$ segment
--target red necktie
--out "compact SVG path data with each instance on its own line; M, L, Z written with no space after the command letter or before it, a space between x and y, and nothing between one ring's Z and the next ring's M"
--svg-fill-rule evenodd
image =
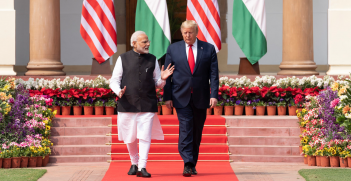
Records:
M189 65L192 75L194 70L195 64L194 56L193 52L192 47L194 45L189 45L188 60Z

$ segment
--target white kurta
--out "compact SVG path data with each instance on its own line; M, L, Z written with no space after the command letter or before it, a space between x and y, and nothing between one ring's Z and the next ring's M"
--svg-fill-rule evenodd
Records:
M148 141L152 139L160 140L164 140L164 137L160 122L156 113L150 112L141 112L137 113L131 112L118 112L117 127L118 125L118 138L120 141L124 141L124 143L131 143L135 141L135 139L140 139ZM110 84L110 88L118 95L121 90L120 86L123 73L123 69L121 57L120 56L117 60L111 79ZM155 69L153 73L153 77L155 84L156 88L163 88L167 81L161 79L161 74L157 59L155 61Z

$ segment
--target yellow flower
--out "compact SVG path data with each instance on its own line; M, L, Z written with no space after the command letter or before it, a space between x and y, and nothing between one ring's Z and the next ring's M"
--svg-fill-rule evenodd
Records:
M302 109L302 111L304 114L307 110L306 109Z
M8 84L6 84L3 89L3 90L8 91L10 89L10 85Z
M53 143L51 143L51 146L53 146Z
M301 117L301 114L299 113L298 112L297 117Z
M52 109L50 108L47 109L50 111L52 111Z
M338 90L339 84L336 82L335 81L331 87L333 91L334 91Z
M53 112L54 116L57 114L57 110L56 110Z
M52 128L50 126L46 126L46 130L50 130Z

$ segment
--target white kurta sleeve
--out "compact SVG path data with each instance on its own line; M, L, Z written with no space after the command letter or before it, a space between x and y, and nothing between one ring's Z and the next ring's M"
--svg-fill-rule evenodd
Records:
M153 74L153 80L154 78L156 88L163 88L166 83L166 80L162 80L161 77L161 72L159 66L158 61L156 58L155 68Z
M121 91L120 84L121 86L121 81L123 73L122 61L120 56L119 56L115 65L112 76L110 82L110 87L114 93L118 96L120 91Z

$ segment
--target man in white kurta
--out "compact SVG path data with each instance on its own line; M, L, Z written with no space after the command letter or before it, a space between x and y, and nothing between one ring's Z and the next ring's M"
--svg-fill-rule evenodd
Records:
M142 110L150 110L142 107L144 106L141 102L135 103L141 97L135 94L133 96L125 94L124 102L119 100L119 106L124 107L122 112L118 111L118 118L117 122L118 128L118 138L126 144L128 149L132 165L128 175L136 175L140 177L150 177L151 175L145 170L151 142L151 139L163 140L164 138L161 126L158 118L155 112L142 112ZM132 87L140 82L140 79L134 84L129 81L134 81L136 76L131 76L134 71L139 75L143 75L140 70L141 65L140 63L139 67L134 65L138 62L141 54L147 55L150 44L147 36L144 32L138 31L133 34L131 40L134 49L121 55L117 60L110 83L110 87L118 96L121 99L125 93L138 92L133 90L128 90L126 84L133 85ZM173 73L174 67L168 66L166 70L160 71L157 59L153 56L150 58L154 58L154 69L152 75L148 71L150 63L146 65L145 72L150 78L152 77L153 81L147 80L153 83L156 88L163 88L166 83L166 79ZM139 155L138 157L137 140L139 140ZM153 107L156 100L152 97ZM147 91L140 88L139 91ZM124 60L123 57L128 59L130 60ZM128 104L126 106L120 104ZM123 65L124 62L127 65Z

